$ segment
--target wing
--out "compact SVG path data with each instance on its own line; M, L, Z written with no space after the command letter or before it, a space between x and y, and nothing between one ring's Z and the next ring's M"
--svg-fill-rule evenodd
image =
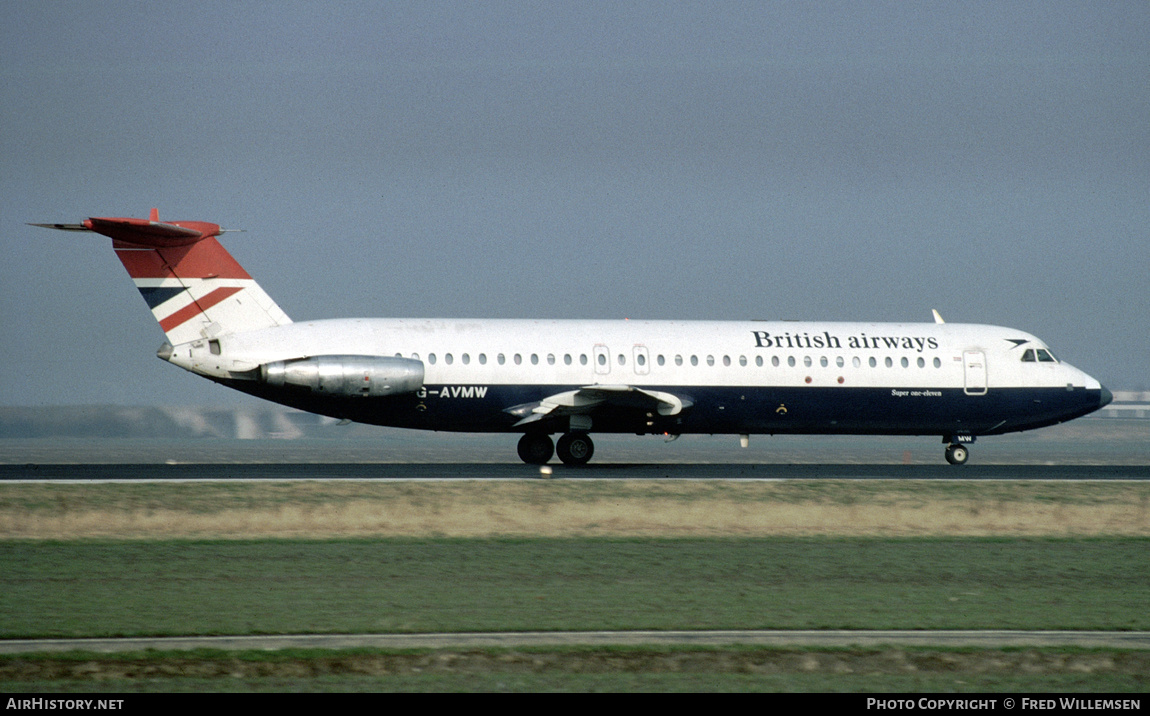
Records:
M687 397L661 391L656 391L625 385L593 385L556 394L534 403L528 403L508 408L505 412L520 418L514 427L519 427L543 420L577 415L590 416L596 412L607 410L629 410L655 412L664 417L676 416L693 406L693 401Z

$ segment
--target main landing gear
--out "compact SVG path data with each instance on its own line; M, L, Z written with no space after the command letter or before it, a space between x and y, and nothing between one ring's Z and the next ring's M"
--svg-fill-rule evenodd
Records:
M518 442L518 454L526 464L542 465L547 463L556 452L561 461L568 465L582 465L587 463L593 455L594 445L588 434L580 432L571 432L560 437L556 446L553 443L550 436L544 433L526 433Z

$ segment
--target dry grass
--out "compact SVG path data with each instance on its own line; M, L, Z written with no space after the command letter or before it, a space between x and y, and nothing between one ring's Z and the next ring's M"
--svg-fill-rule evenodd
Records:
M0 484L0 539L351 537L490 537L494 536L601 537L930 536L1150 536L1150 483L941 483L925 481L830 481L781 483L722 481L595 481L477 482L409 483L261 483L46 485Z

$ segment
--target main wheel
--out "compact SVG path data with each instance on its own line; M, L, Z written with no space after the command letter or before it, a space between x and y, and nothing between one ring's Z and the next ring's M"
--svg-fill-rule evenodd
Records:
M554 454L554 445L549 435L542 433L525 433L519 441L518 446L518 455L526 464L542 465L547 463Z
M961 465L966 463L969 456L969 452L967 448L960 444L951 444L946 448L945 455L947 461L953 465Z
M593 455L594 447L592 440L586 433L567 433L558 439L557 448L557 453L562 462L568 465L585 465Z

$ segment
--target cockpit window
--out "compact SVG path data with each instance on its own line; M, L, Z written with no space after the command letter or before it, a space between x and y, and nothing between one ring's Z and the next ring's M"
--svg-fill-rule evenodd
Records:
M1021 359L1022 362L1045 362L1056 363L1057 361L1053 355L1046 349L1028 349L1023 352Z

